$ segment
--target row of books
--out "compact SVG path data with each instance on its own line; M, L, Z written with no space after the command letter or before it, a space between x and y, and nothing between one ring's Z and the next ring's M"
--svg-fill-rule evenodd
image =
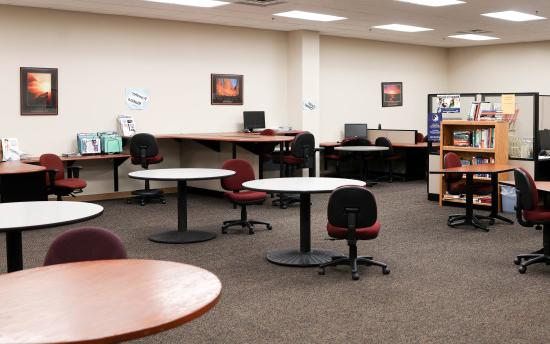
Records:
M494 157L493 157L474 156L473 158L472 156L472 160L468 160L462 159L461 160L462 165L476 165L489 164L493 164L496 162L495 161ZM476 177L489 178L492 176L489 174L486 174L480 173L475 175Z
M474 195L473 199L473 203L476 204L483 204L490 205L491 203L491 196L489 195ZM454 195L447 193L444 196L443 200L446 201L464 201L465 203L465 195Z
M494 148L494 140L495 128L486 128L484 129L478 129L471 131L457 131L453 132L453 145L463 147L488 148Z
M504 115L499 105L488 102L472 102L468 116L468 120L478 121L498 121L503 120Z

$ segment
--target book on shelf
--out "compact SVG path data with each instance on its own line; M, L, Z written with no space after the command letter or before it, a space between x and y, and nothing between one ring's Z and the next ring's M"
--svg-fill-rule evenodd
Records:
M473 121L494 121L503 120L504 116L499 103L483 102L473 102L471 105L470 110L468 114L468 120Z
M472 132L470 131L456 131L454 132L453 133L453 145L456 146L463 147L467 147L471 145Z
M478 129L471 131L457 131L453 132L453 145L459 147L470 147L477 148L490 149L494 148L495 140L494 136L495 134L495 128L485 128L483 129Z

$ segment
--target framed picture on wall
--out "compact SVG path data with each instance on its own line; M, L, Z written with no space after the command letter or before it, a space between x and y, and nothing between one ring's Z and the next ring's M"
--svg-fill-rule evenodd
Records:
M403 106L403 95L402 82L382 82L381 86L382 94L382 107L388 107Z
M243 105L243 75L225 74L211 74L211 105Z
M21 115L58 115L58 70L55 68L46 68L20 67L20 101Z

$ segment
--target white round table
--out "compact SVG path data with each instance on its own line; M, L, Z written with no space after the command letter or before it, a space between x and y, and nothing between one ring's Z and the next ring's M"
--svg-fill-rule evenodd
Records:
M332 257L342 255L335 252L315 249L311 250L311 193L329 193L339 187L347 185L365 186L365 182L351 179L316 177L292 177L290 178L275 178L249 181L242 184L244 188L255 191L261 191L277 193L300 193L300 249L288 249L268 252L267 257L268 261L276 264L288 266L305 267L317 266L323 263L330 261Z
M34 202L26 202L0 203L0 232L6 232L6 237L7 259L8 272L18 271L23 269L22 245L22 231L65 225L74 223L83 222L96 217L103 213L103 207L99 205L85 202L47 201L38 201Z
M210 240L216 237L216 234L210 232L195 230L188 230L187 225L187 181L192 180L201 180L220 179L234 175L237 172L224 169L200 168L175 168L173 169L164 169L142 170L129 173L129 178L144 180L167 181L177 181L178 189L178 227L177 231L172 230L155 234L149 237L151 241L159 243L182 244L200 242Z
M376 182L368 181L367 175L368 169L367 162L365 158L365 155L375 152L380 152L389 150L389 147L381 146L341 146L333 148L338 151L343 151L353 153L358 153L361 155L360 164L360 178L366 182L368 186L372 186L376 184Z

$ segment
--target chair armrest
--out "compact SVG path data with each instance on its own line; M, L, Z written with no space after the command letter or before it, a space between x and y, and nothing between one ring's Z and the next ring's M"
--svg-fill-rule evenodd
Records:
M50 187L51 188L55 185L55 181L57 172L60 172L56 169L46 169L46 172L47 174Z
M68 176L71 178L79 178L79 174L81 169L82 169L82 166L74 165L70 165L72 166L67 166L67 168Z

